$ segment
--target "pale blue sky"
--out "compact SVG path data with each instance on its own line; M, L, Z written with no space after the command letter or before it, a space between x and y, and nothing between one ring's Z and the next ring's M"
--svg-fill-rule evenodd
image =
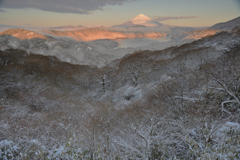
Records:
M121 24L133 18L139 14L144 14L149 17L158 16L163 17L168 16L197 16L197 18L181 19L177 19L162 21L160 23L183 26L210 26L216 23L226 21L240 16L240 6L237 0L67 0L43 0L39 1L35 0L0 0L0 8L1 6L0 15L0 24L4 25L8 25L36 27L49 27L67 25L83 25L87 26L92 25L114 25ZM69 2L69 6L66 6L66 2ZM49 5L50 1L55 2L50 4ZM37 8L39 9L34 9L33 7ZM6 12L1 12L2 10Z

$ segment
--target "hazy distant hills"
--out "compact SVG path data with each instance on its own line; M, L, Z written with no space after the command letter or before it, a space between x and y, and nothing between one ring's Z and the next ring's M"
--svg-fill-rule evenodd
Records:
M88 41L96 40L101 39L113 39L111 40L117 39L140 38L154 38L158 37L158 38L166 36L166 35L183 40L190 39L194 40L203 38L204 37L213 35L221 31L229 30L235 27L240 25L240 17L234 19L227 22L217 24L209 28L205 29L197 29L189 27L172 26L163 24L155 21L143 14L139 14L139 15L123 24L113 26L113 28L106 28L101 27L97 28L83 28L85 27L80 25L78 26L67 26L48 28L52 30L45 30L45 33L55 36L64 36L71 37L77 40ZM125 28L121 30L115 28ZM57 30L63 30L61 31L55 31Z
M76 26L66 25L68 26L64 26L52 27L47 28L47 29L54 30L77 30L86 29L87 27L80 25Z
M139 14L139 15L127 22L123 24L110 27L106 28L102 27L94 28L88 28L79 30L75 30L76 28L73 26L64 26L55 28L51 28L51 30L45 30L44 32L50 35L57 36L62 36L71 37L77 40L88 41L96 40L101 39L109 39L113 40L118 39L141 38L159 38L167 36L167 35L172 37L177 36L185 32L195 30L195 28L187 27L172 26L163 24L153 20L145 15L143 14ZM65 28L66 30L63 29Z
M68 37L72 38L76 40L86 41L90 41L102 39L109 39L113 40L118 39L139 38L158 38L165 37L167 33L155 32L133 32L115 31L110 29L100 28L91 28L79 30L69 31L71 30L65 31L67 30L62 31L54 30L44 30L43 33L45 34L41 34L36 32L18 28L13 28L15 29L9 29L0 33L0 35L10 35L20 39L31 39L35 38L46 39L48 34L48 36L64 37Z
M140 32L123 32L106 29L98 28L90 28L88 29L79 30L71 31L63 31L49 30L45 30L44 32L51 35L56 36L60 36L71 37L77 40L88 41L96 40L101 39L119 39L138 38L158 38L166 36L166 34L165 33L155 32L146 33Z
M224 30L228 30L232 29L237 26L240 26L240 17L238 17L234 19L226 22L216 24L209 28L209 29Z
M43 38L43 39L47 37L44 34L51 36L62 37L69 37L75 39L75 40L88 41L103 39L109 39L113 40L117 39L140 38L159 38L169 36L173 38L183 39L200 39L206 36L213 35L222 30L229 30L235 27L240 25L240 17L234 19L227 22L217 24L207 29L198 29L189 27L171 26L160 23L151 19L143 14L140 14L126 23L107 28L103 27L93 28L88 28L81 25L77 26L73 26L69 25L67 26L51 27L44 30L42 34L35 32L16 28L5 31L0 33L0 35L11 35L20 39Z

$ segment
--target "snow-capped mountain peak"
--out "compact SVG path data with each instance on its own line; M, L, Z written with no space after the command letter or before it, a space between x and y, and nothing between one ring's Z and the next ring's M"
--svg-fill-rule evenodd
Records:
M151 18L150 18L143 14L139 14L139 15L132 19L131 21L135 24L140 24L148 22L146 21L151 21Z
M130 27L139 26L148 27L152 27L161 26L162 24L156 21L153 21L152 19L147 16L143 14L140 14L138 15L134 18L129 21L128 21L125 23L120 25L114 26L117 27Z

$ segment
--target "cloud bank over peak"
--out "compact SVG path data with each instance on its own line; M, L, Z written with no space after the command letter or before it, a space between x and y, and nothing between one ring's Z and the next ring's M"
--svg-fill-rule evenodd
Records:
M163 21L175 19L187 19L194 18L198 18L198 16L163 16L165 17L159 16L152 16L154 17L150 17L155 21Z
M135 1L133 0L0 0L0 8L9 8L15 9L34 8L39 9L45 11L55 12L62 13L66 13L85 14L91 14L91 11L98 10L107 5L121 5L125 2L130 1ZM0 13L2 11L4 11L0 9Z

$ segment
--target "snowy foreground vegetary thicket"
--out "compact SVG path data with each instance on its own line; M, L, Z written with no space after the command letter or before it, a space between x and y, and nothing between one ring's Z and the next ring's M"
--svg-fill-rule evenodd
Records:
M236 160L240 159L240 46L240 29L236 29L230 33L226 32L178 47L173 47L160 51L140 51L124 57L103 68L75 65L60 61L55 57L31 54L24 50L10 49L0 52L0 160L8 159L13 160L31 159L68 160L82 159L97 160L126 160L162 160L174 159L199 160ZM224 38L227 42L220 42Z

